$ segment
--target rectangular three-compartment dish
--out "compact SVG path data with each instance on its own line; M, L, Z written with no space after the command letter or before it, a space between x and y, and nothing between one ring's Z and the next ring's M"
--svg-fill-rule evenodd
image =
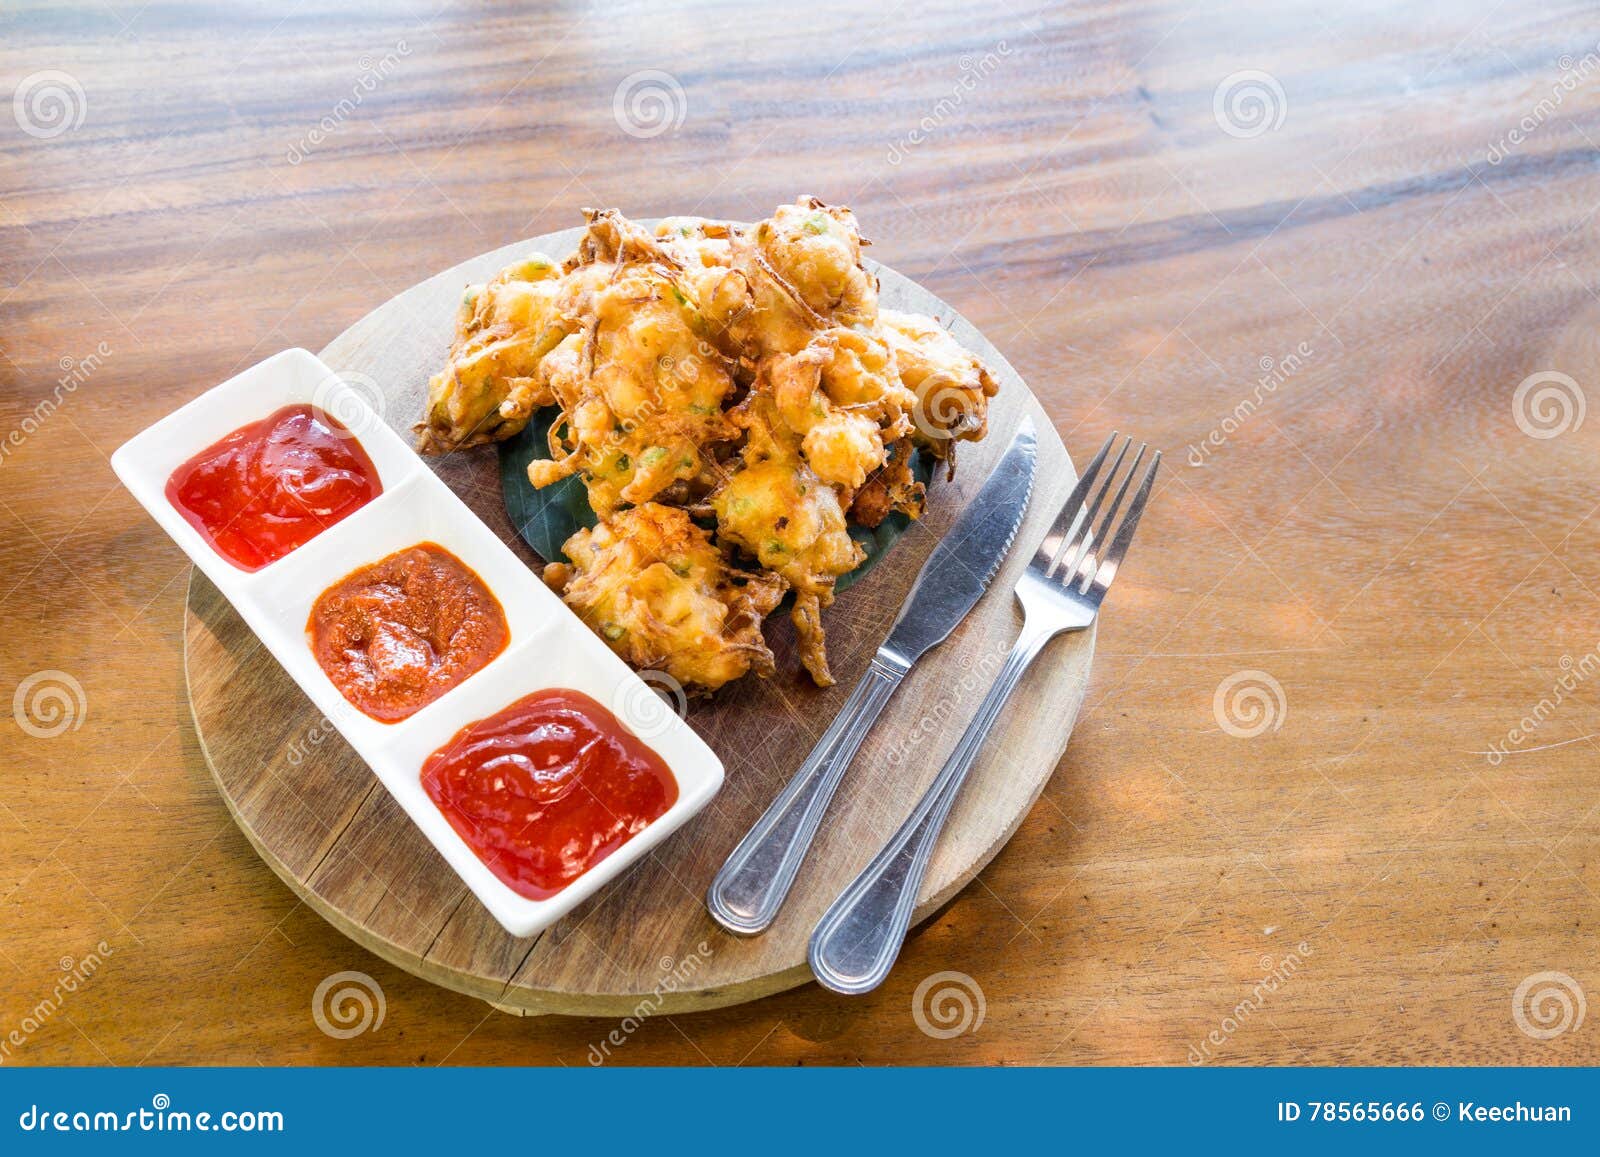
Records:
M218 588L315 705L336 727L483 905L512 935L530 936L551 924L623 872L706 805L723 783L717 756L423 462L352 387L307 350L289 349L222 383L129 440L112 457L113 470L156 521ZM566 755L541 754L530 764L526 751L577 753L603 747L630 776L551 786L551 808L586 808L619 824L592 836L588 859L573 860L575 819L570 810L554 822L526 786L552 784ZM508 757L505 738L540 708L605 732L604 742L521 749ZM474 648L436 655L415 632L418 618L448 621L447 637L472 641ZM632 805L646 796L653 802L618 821L604 785L615 782ZM509 802L484 795L510 778L524 786ZM544 846L536 840L541 822L553 827ZM414 595L423 608L390 605Z

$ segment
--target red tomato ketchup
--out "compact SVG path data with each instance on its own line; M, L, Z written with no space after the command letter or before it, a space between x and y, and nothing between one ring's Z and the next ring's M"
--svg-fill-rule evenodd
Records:
M184 463L169 478L165 491L167 499L218 553L243 570L253 572L286 555L383 492L376 468L353 434L337 420L308 404L290 405L233 432Z
M312 607L306 627L309 644L320 666L345 698L370 717L389 724L407 718L479 670L504 650L510 635L502 606L478 575L442 546L426 541L356 570L323 592Z
M538 901L553 896L621 846L677 802L678 785L662 758L623 727L613 714L587 694L559 688L527 695L494 715L467 726L426 760L421 773L423 787L457 832L496 876L519 894Z

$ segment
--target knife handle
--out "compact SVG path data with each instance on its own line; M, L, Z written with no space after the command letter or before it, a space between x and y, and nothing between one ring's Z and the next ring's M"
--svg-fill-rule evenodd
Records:
M821 985L835 991L852 996L874 990L888 976L904 940L920 888L943 825L982 746L1018 681L1054 631L1031 630L1025 629L951 755L913 811L884 848L832 904L814 929L808 951L810 967Z
M707 891L707 906L714 919L728 931L741 935L756 935L770 926L785 899L821 823L828 804L865 737L911 665L892 651L880 649L837 717L783 791L728 858Z

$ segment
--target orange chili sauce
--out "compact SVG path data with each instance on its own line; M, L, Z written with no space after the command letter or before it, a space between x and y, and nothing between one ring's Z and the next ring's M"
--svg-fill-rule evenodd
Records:
M426 541L356 570L323 592L312 608L306 628L313 653L325 673L347 700L373 719L392 724L410 716L482 668L505 649L510 635L502 606L480 577L442 546Z
M623 727L611 712L589 696L568 688L531 693L492 716L469 725L427 759L421 771L422 786L460 836L499 879L521 895L537 900L551 897L623 845L676 802L679 792L675 778L659 755Z

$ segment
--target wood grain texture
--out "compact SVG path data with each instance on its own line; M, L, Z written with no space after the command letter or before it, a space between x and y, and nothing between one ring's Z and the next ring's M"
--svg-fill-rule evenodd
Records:
M938 317L992 368L1002 385L990 412L990 439L960 447L957 478L932 484L928 512L865 580L841 594L824 616L836 686L817 690L801 672L792 630L776 621L769 627L780 673L768 681L750 679L690 708L688 721L724 760L729 781L704 812L620 880L540 936L520 940L501 930L271 656L212 584L196 573L190 584L185 660L196 731L225 800L250 841L299 897L361 945L410 972L511 1011L625 1017L645 998L662 1014L718 1007L772 994L811 980L805 946L817 919L904 819L929 784L1000 667L1022 621L1010 589L1075 481L1074 469L1042 410L1008 363L956 312L890 269L879 270L882 306ZM999 460L1024 414L1041 428L1036 493L1010 561L955 635L916 666L868 736L776 926L760 937L741 939L725 934L705 912L704 894L720 864L791 777L864 673L926 557ZM923 919L968 883L1020 825L1064 751L1087 685L1093 630L1058 640L1020 685L950 818L924 882L916 914ZM507 246L438 274L379 307L320 351L325 361L376 403L390 425L405 437L422 410L429 377L447 358L462 288L535 251L562 259L575 249L580 228ZM427 461L531 566L542 563L516 535L501 498L496 451L488 447ZM259 721L265 703L272 704L270 729Z
M960 308L1014 364L1075 456L1121 427L1163 446L1170 463L1108 606L1073 743L1013 840L914 936L886 986L853 1002L807 985L735 1008L648 1017L611 1054L612 1063L1184 1063L1203 1044L1217 1063L1600 1063L1600 786L1593 775L1600 706L1592 660L1600 617L1600 324L1600 100L1594 4L1168 2L808 5L801 21L752 4L385 3L346 7L25 2L0 13L0 704L36 672L65 671L84 691L77 728L39 739L0 713L0 1027L9 1033L53 989L62 959L112 949L93 981L6 1057L7 1063L587 1063L618 1020L505 1017L361 949L297 898L256 855L218 797L186 705L182 650L188 563L115 483L104 455L179 403L280 347L320 348L401 289L484 250L571 225L581 204L749 218L804 190L856 208L879 256ZM345 969L369 973L387 996L383 1026L344 1041L321 1033L310 1013L318 983ZM1524 978L1562 972L1588 993L1586 1021L1548 1041L1519 1030L1511 999ZM82 122L48 138L20 131L6 99L30 75L69 72L84 90ZM911 1004L923 978L964 972L986 998L982 1027L942 1040L919 1029ZM684 94L681 121L652 137L628 135L613 114L618 86L644 69L670 73ZM1242 671L1265 671L1284 691L1277 725L1248 740L1224 732L1212 707L1218 686ZM1518 426L1517 387L1547 370L1568 375L1586 397L1587 419L1545 439ZM1276 80L1264 124L1217 118L1240 73ZM1304 942L1311 950L1292 980L1237 1019L1265 972ZM383 803L359 794L314 802L341 823ZM372 894L367 905L399 924L402 900ZM270 731L285 704L263 701L257 716ZM307 827L308 858L333 840Z

